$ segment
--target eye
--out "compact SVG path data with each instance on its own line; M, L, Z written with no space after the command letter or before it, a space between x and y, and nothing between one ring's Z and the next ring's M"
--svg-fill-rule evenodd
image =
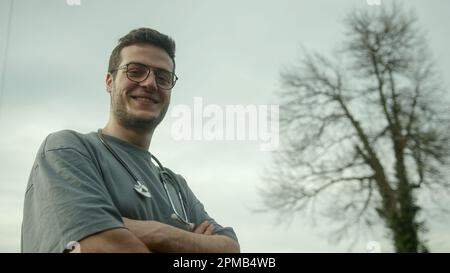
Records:
M145 75L148 73L148 69L146 67L136 64L131 64L128 66L127 73L130 77L140 77Z
M157 71L156 74L157 78L161 83L170 84L172 81L172 74L170 72L164 71Z
M129 69L128 72L130 75L135 76L139 76L144 74L147 72L143 69Z

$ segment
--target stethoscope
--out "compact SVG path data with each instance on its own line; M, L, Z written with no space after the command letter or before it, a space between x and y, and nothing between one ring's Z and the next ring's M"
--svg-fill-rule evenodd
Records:
M159 170L159 175L160 179L169 201L173 211L171 218L186 226L190 232L194 227L194 223L189 222L184 204L184 199L182 198L181 191L179 184L177 180L172 178L170 174L166 170L160 162L155 156L151 154L151 158L157 163ZM104 139L102 134L102 130L99 128L97 134L99 139L102 143L115 158L125 169L132 177L135 181L134 190L142 196L148 198L152 198L151 194L146 186L140 182L138 178L134 174L127 165ZM167 182L171 184L177 192L177 193L184 217L181 216L176 209L173 201L170 194L167 186Z

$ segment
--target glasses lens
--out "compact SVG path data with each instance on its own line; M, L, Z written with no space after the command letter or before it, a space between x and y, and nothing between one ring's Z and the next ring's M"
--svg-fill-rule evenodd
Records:
M138 82L144 81L147 77L149 73L149 69L145 66L138 64L137 64L132 63L128 65L127 70L127 75L129 79L133 81Z
M173 87L174 78L173 73L163 70L156 70L155 73L156 81L159 87L165 89L169 89Z

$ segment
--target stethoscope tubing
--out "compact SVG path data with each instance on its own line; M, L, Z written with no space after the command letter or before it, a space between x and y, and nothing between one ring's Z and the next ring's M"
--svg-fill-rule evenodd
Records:
M170 203L174 212L171 216L172 219L176 220L181 223L187 225L190 230L194 229L194 224L188 221L186 209L184 204L184 200L181 194L181 190L176 180L175 183L171 183L176 187L177 194L180 201L183 212L185 219L184 219L179 215L176 212L174 204L167 187L166 179L165 175L170 175L165 169L158 159L153 155L151 153L151 158L156 162L160 170L159 175L165 191L168 197ZM103 138L101 129L99 129L97 133L98 137L101 142L107 149L115 158L125 169L135 181L136 184L134 186L135 189L145 187L133 173L128 166L112 148ZM137 190L140 193L147 197L151 197L151 195L146 195Z

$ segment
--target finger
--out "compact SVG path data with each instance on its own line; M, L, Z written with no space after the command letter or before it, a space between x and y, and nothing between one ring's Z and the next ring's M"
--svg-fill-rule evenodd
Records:
M208 226L209 225L208 221L205 221L198 226L196 228L194 231L194 233L203 234Z
M211 222L208 227L203 234L206 235L212 235L214 232L215 227Z
M205 232L206 226L204 222L202 223L195 228L194 233L203 234L204 230Z

